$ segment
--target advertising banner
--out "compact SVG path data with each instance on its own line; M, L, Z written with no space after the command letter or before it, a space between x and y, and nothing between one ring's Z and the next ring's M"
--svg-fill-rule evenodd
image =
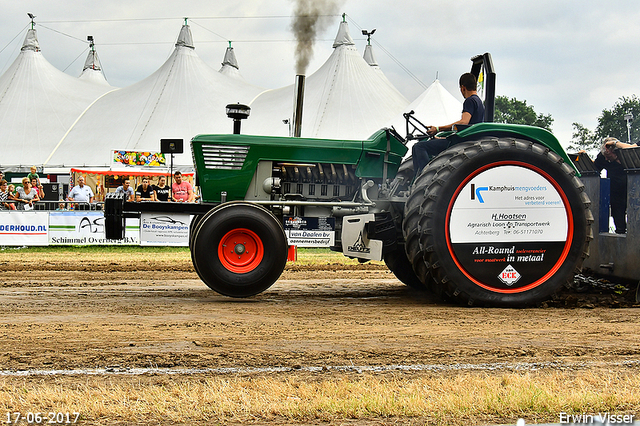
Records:
M47 246L49 242L48 239L48 212L28 211L29 212L14 211L9 211L7 212L0 212L0 245L13 246Z
M139 232L139 219L133 218L127 218L126 223L125 238L122 240L111 240L105 238L104 223L104 216L103 212L93 211L67 211L63 212L49 212L49 236L48 241L50 245L137 245L140 243Z
M300 247L329 247L335 245L335 218L329 217L302 217L284 216L284 228L288 240L288 244Z
M166 163L165 154L156 152L131 151L121 150L115 150L113 153L113 163L122 164L130 166L162 167L166 167Z
M189 227L191 219L189 214L143 213L140 220L140 245L145 246L189 246Z

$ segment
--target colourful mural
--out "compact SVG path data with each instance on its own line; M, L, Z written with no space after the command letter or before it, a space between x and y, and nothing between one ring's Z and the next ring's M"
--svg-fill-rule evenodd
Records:
M114 163L116 163L133 166L165 167L166 167L166 161L165 154L153 152L133 151L116 150L113 157Z

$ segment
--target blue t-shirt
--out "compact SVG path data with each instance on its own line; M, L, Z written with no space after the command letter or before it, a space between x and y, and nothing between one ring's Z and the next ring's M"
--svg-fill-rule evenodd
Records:
M468 124L470 125L480 123L484 121L484 106L481 99L478 95L474 94L465 99L463 106L463 113L466 112L471 114L471 118Z

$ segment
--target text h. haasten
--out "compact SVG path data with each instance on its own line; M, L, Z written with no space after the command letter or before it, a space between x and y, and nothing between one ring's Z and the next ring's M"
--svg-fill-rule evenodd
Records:
M526 214L522 213L493 213L491 217L493 220L498 221L509 221L526 220L527 216Z

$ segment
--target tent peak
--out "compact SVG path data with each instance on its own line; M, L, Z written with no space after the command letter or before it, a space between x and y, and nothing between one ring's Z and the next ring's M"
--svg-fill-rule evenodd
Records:
M94 40L93 36L87 36L87 40L89 43L89 52L84 65L83 70L84 71L87 69L91 69L101 71L101 66L95 46Z
M373 30L369 31L365 29L362 29L362 34L367 36L367 43L365 47L364 55L363 56L365 60L369 65L377 68L378 64L375 58L371 44L371 37L376 31L375 27Z
M99 60L98 55L95 49L91 49L89 52L84 65L83 70L91 69L99 71L101 70L101 65Z
M363 57L368 64L373 67L377 67L379 65L378 64L375 58L372 47L369 43L365 47L364 53Z
M21 49L22 51L31 50L36 52L40 51L39 43L37 37L37 33L35 29L29 29L25 38L23 45Z
M355 44L353 40L350 35L349 30L348 24L344 18L342 22L340 22L338 33L335 39L333 46L335 48L339 46L346 45L353 45Z
M189 27L186 23L186 17L185 19L185 23L182 27L179 34L178 39L175 45L177 47L185 47L195 49L191 32Z
M234 51L233 47L231 45L231 41L229 41L229 45L226 49L224 57L222 64L223 68L225 66L230 66L236 69L239 69L239 67Z

